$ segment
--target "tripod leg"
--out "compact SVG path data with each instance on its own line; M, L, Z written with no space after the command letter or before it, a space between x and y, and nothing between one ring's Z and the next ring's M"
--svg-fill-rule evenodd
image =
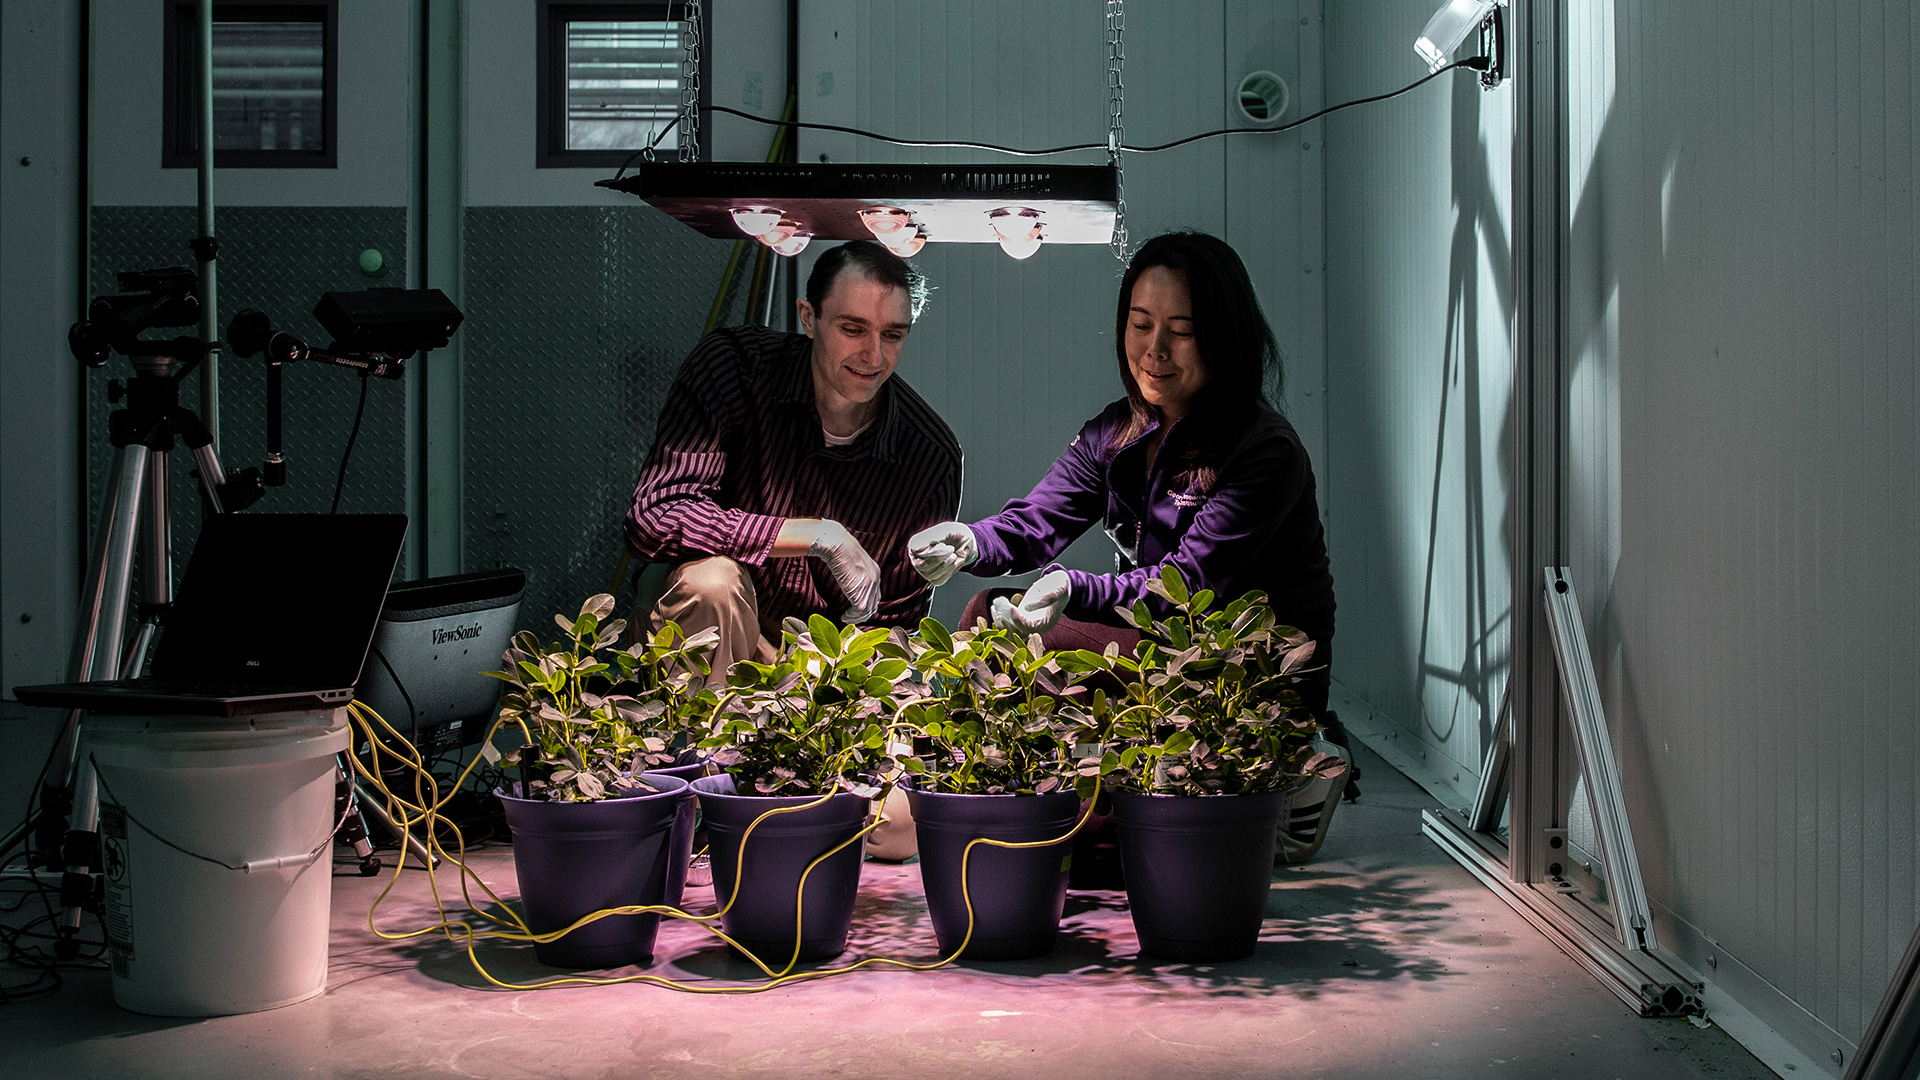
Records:
M99 865L98 812L98 778L91 762L81 762L75 779L72 816L64 847L65 872L60 885L61 912L56 928L55 956L60 959L71 959L78 955L79 944L77 936L85 909L91 902L93 894L92 872Z
M335 839L349 844L360 861L358 870L362 876L370 876L378 872L383 862L374 855L364 817L344 754L336 754L336 810L342 823Z
M139 609L139 625L122 666L120 678L133 678L143 674L150 649L171 605L172 575L169 453L163 450L148 449L145 538L147 543L143 556L143 599Z
M83 633L73 664L74 681L96 681L117 678L121 665L136 535L140 516L140 498L147 479L150 453L145 446L135 445L118 448L112 480L104 500L98 526L99 531L82 612Z
M215 512L226 513L219 491L226 482L224 471L208 435L208 441L194 445L199 439L190 435L186 440L194 456L202 488Z
M402 829L378 802L369 796L357 780L352 784L357 794L357 805L364 814L370 814L384 826L396 837L404 839L409 850L428 868L437 867L439 859L431 853L423 840Z
M119 446L101 507L80 618L81 632L72 657L69 681L94 681L115 678L119 671L141 494L147 478L149 455L143 444ZM41 790L35 843L39 865L59 865L61 828L73 806L82 713L72 709L60 735Z

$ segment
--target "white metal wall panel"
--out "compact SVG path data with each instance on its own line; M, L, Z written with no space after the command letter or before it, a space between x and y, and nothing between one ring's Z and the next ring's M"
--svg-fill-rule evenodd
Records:
M1915 610L1920 530L1915 376L1914 7L1906 0L1859 0L1823 5L1726 2L1686 5L1575 3L1570 9L1571 252L1568 503L1571 555L1623 757L1650 890L1687 940L1757 977L1743 1004L1803 1042L1831 1032L1833 1044L1801 1046L1818 1060L1860 1034L1920 913L1915 877Z
M1511 424L1510 156L1513 88L1484 93L1470 72L1446 76L1404 97L1338 114L1325 122L1327 263L1325 311L1330 547L1339 600L1335 677L1344 696L1371 711L1376 722L1411 738L1441 777L1470 792L1506 677L1508 654L1507 446ZM1326 5L1326 101L1345 101L1396 89L1425 73L1411 45L1434 6L1425 0Z
M0 179L0 233L6 252L0 263L0 399L8 415L0 434L0 695L10 695L12 686L65 679L78 604L80 492L75 444L77 388L83 371L66 349L66 330L80 314L79 284L81 280L80 80L68 58L80 53L81 8L76 1L0 7Z

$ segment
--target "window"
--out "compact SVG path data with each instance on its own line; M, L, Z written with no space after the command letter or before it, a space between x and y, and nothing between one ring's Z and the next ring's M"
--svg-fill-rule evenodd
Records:
M548 3L540 4L538 49L539 167L604 167L620 165L673 122L681 111L684 36L688 29L685 5L674 3ZM678 156L682 132L676 127L662 136L655 149L660 155ZM701 57L704 105L707 63L704 48ZM711 40L703 24L702 41Z
M216 3L213 8L213 118L215 161L217 167L335 167L337 66L337 0L294 2L260 0L250 3ZM163 167L197 167L199 147L199 40L196 4L169 3L165 32Z

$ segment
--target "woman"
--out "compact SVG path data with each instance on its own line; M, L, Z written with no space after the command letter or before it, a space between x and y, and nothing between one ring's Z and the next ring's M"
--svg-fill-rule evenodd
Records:
M1132 258L1119 290L1115 343L1125 396L1090 421L1030 494L980 522L939 524L909 539L910 554L920 574L938 586L962 568L983 577L1040 569L1097 521L1119 547L1114 574L1095 574L1051 565L1016 605L1005 588L975 595L962 625L990 612L995 625L1041 636L1047 648L1102 648L1111 640L1130 653L1139 636L1114 611L1143 599L1157 611L1164 605L1145 588L1167 566L1176 567L1192 590L1210 589L1225 602L1255 588L1266 592L1280 621L1303 629L1316 643L1315 670L1296 686L1309 710L1327 724L1329 738L1344 745L1345 736L1325 713L1336 605L1309 457L1294 428L1263 396L1269 366L1280 384L1278 348L1241 260L1228 244L1210 235L1182 231L1153 238Z

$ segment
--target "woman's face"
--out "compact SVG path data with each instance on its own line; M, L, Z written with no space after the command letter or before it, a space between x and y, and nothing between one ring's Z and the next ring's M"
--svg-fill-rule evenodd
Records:
M1161 265L1146 269L1134 282L1125 337L1125 353L1132 375L1144 400L1159 409L1168 424L1186 414L1210 377L1199 353L1195 337L1190 293L1183 275Z

